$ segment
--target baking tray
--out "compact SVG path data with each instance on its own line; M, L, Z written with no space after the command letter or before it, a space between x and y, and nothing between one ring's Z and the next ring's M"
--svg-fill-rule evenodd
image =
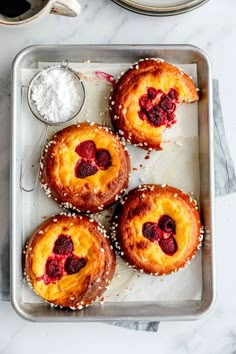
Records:
M94 46L88 45L51 45L49 46L32 46L25 49L18 54L13 63L12 92L11 156L11 188L10 223L11 271L11 301L17 313L28 320L39 321L96 321L119 320L176 320L199 319L213 307L215 296L214 250L214 217L213 136L212 101L212 84L210 64L208 58L199 48L187 45L98 45ZM70 62L117 63L131 63L146 57L158 57L175 64L196 64L198 84L201 90L201 98L198 104L198 119L200 174L200 203L201 215L205 230L204 240L201 251L201 266L202 286L200 299L196 300L172 301L141 301L106 302L102 305L98 302L82 311L58 310L43 302L35 304L24 301L22 294L22 289L24 282L22 268L22 254L25 238L22 222L26 206L22 204L22 192L19 185L22 157L22 138L20 133L23 116L21 112L22 92L21 75L22 69L37 69L39 62L59 62L65 58ZM30 134L30 130L26 136Z
M170 1L162 0L111 0L116 3L122 7L133 12L151 16L167 16L180 14L196 9L204 4L210 0L207 0L168 0Z

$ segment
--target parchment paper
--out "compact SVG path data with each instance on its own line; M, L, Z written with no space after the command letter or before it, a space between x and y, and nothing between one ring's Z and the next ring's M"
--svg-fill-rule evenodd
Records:
M177 123L165 132L164 136L163 151L151 152L149 160L145 159L147 152L141 149L127 144L128 150L131 160L131 176L129 184L129 190L143 183L165 183L181 189L188 193L192 193L197 200L199 193L199 184L198 125L198 103L180 105L176 111ZM202 283L201 252L199 251L189 266L174 274L161 277L146 275L131 269L117 255L117 263L116 272L109 289L104 293L105 301L113 302L128 301L163 301L196 300L201 299ZM111 126L107 105L111 87L111 83L104 79L102 75L96 75L95 71L108 73L117 77L121 71L128 70L129 64L105 64L84 62L86 63L69 63L70 67L79 72L84 82L86 89L86 103L83 111L73 123L86 120ZM44 128L43 124L34 118L28 107L26 96L29 80L39 71L36 69L22 69L22 81L23 91L21 113L22 127L21 131L22 141L23 171L26 162L30 158L35 167L34 174L36 175L41 148L32 155L35 144ZM22 192L22 207L24 211L22 225L22 246L37 226L47 218L62 211L55 202L48 198L37 182L35 191L28 193ZM38 303L43 301L31 291L24 282L22 290L23 302ZM108 210L91 216L102 223L108 229L113 208L109 208ZM179 66L188 74L192 76L197 85L197 68L195 64L180 65ZM55 131L62 129L65 125L58 127L49 127L47 134L49 138ZM50 64L48 63L39 63L39 69Z

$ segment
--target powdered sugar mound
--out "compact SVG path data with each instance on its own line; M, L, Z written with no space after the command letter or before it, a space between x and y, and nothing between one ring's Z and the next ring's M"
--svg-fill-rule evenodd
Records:
M52 69L43 71L34 82L32 86L31 97L34 103L36 108L42 117L47 121L53 123L58 123L67 121L75 115L81 105L80 82L74 77L72 73L67 71L63 71L59 69Z

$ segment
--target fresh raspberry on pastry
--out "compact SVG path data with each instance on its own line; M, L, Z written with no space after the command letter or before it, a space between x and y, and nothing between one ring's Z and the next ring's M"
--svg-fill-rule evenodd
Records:
M140 271L154 275L165 275L177 271L190 262L201 245L202 235L201 223L196 201L179 189L169 186L164 185L146 184L134 189L127 194L118 206L115 211L111 230L112 238L119 254L131 265Z
M123 144L117 136L108 128L92 123L81 123L81 124L69 126L56 133L45 147L41 162L40 176L41 184L48 196L53 198L61 207L76 210L79 212L90 213L101 211L117 201L127 187L130 169L129 156Z
M184 102L190 103L199 100L198 92L193 81L190 77L177 67L159 59L145 59L136 63L116 81L109 103L110 114L113 125L116 131L128 142L144 148L145 149L151 148L157 150L161 150L162 137L163 131L176 123L176 110L179 105Z
M27 243L25 254L25 270L28 282L37 294L45 300L57 306L68 307L75 309L81 309L86 306L90 305L103 294L111 281L115 270L115 256L106 234L105 229L95 221L85 216L60 214L53 217L47 220L35 230Z

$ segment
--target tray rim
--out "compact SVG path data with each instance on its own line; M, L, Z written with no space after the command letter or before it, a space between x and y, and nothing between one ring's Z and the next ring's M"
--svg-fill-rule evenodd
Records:
M210 195L211 217L210 223L211 229L211 266L212 296L204 304L203 309L194 315L170 315L148 316L144 315L134 316L109 316L105 317L101 316L91 317L71 317L66 315L59 317L48 317L42 318L31 315L21 309L16 299L14 265L13 267L15 249L14 238L14 213L16 208L15 204L14 189L14 179L16 175L14 162L16 158L13 146L14 138L14 117L16 114L16 95L14 94L17 84L15 79L17 74L17 67L24 56L35 50L41 50L66 49L70 48L77 49L81 48L86 49L104 49L133 50L137 49L144 50L163 50L172 49L191 50L203 57L207 64L209 76L212 80L211 69L211 65L208 57L204 51L196 46L181 44L170 44L160 45L156 44L152 45L148 44L141 45L137 44L119 44L105 45L101 44L95 45L82 45L72 44L56 45L32 45L25 48L20 51L13 60L12 71L11 122L10 147L11 162L10 181L10 296L12 305L14 309L21 317L30 321L45 322L92 322L116 320L132 321L137 320L155 321L166 320L194 320L199 319L205 316L210 312L214 305L216 297L215 257L215 240L214 217L214 166L213 151L214 147L213 140L213 132L210 128L208 132L209 144L209 158ZM209 111L208 118L209 125L213 127L213 118L212 107L213 103L212 96L212 82L208 83L209 92L208 107ZM201 300L189 300L189 302L200 303Z

